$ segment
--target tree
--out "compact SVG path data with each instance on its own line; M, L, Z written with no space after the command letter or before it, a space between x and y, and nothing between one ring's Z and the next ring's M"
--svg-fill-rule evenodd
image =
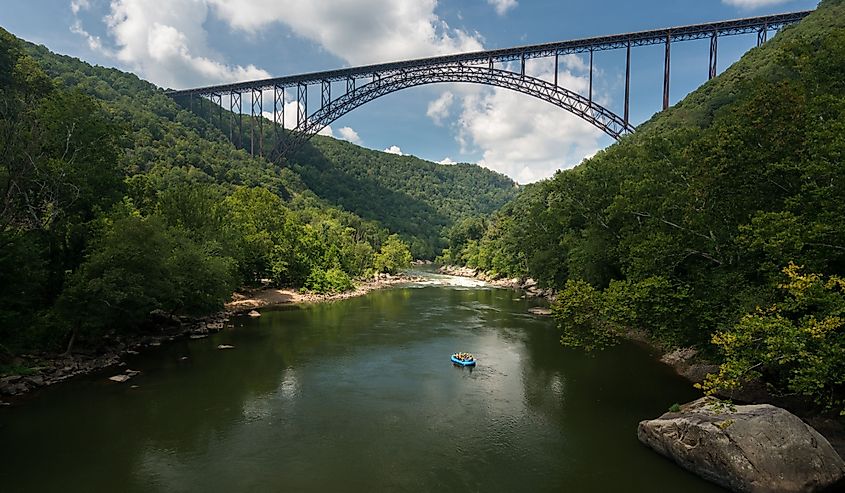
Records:
M780 302L746 315L733 327L716 333L712 341L723 351L724 359L718 374L709 374L702 387L709 394L733 390L751 380L763 377L778 391L800 394L811 398L826 409L833 409L845 415L845 279L838 276L825 277L814 273L804 273L799 265L791 264L783 270L787 280L778 286L785 292Z
M205 250L190 239L182 230L167 227L162 219L132 216L118 219L106 230L84 262L71 276L56 304L56 316L72 331L67 348L69 352L79 336L94 344L109 330L121 332L140 330L155 309L171 313L196 315L220 308L229 297L234 287L232 272L233 260Z
M388 273L395 274L401 269L406 268L410 265L412 258L410 250L407 244L399 238L396 234L390 236L382 246L380 251L374 255L373 265L376 272L381 273Z

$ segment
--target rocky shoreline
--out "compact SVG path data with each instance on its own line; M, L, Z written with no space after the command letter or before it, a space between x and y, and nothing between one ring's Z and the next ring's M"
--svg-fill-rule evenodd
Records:
M840 455L845 456L845 424L841 419L817 414L810 409L805 401L799 397L778 397L771 394L762 382L748 384L728 395L719 396L744 404L771 404L794 412L823 435ZM644 333L629 330L625 337L654 351L659 361L669 366L677 374L694 384L702 383L707 374L717 372L720 366L703 357L696 348L667 348L657 344ZM552 303L556 295L554 289L541 289L533 279L509 279L495 278L477 269L449 265L438 268L438 272L445 274L478 279L500 287L523 290L528 297L546 298Z
M419 280L416 276L382 274L374 279L358 284L354 290L335 294L317 294L288 289L261 288L236 292L223 311L202 318L171 317L164 314L156 314L156 333L113 340L97 353L79 352L68 355L42 354L24 354L14 358L11 365L24 370L16 374L0 375L0 406L12 405L2 399L18 398L35 390L62 382L72 378L101 371L113 367L121 373L131 375L132 370L125 369L124 358L169 342L190 339L200 339L234 326L231 322L231 317L245 313L255 316L260 316L256 309L271 306L291 304L325 303L362 296L372 291Z
M516 278L501 278L492 276L480 270L467 267L463 267L451 265L445 265L438 268L438 272L443 274L477 279L499 287L523 290L528 297L546 298L550 301L554 301L556 293L553 289L546 289L540 288L537 282L533 279L529 278L524 280Z

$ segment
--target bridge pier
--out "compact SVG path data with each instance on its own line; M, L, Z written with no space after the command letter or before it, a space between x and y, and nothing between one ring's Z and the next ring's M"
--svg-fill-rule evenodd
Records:
M714 32L710 40L710 47L709 70L709 76L708 80L711 80L716 77L717 73L717 63L718 41L718 32Z
M232 120L230 124L230 140L238 147L243 147L243 135L242 116L243 112L242 103L242 94L237 91L230 92L230 109L231 113L230 116ZM233 139L233 135L235 124L234 119L237 114L237 135L238 139Z
M329 105L331 101L331 83L326 80L321 80L321 108L325 107Z
M223 112L222 101L222 94L216 92L211 94L211 102L217 106L218 120L218 125L217 125L221 132L223 132L222 121L223 115L222 110Z
M628 126L629 124L629 114L630 92L631 57L631 44L630 39L627 43L626 54L626 66L625 85L624 108L624 113L623 120L625 125Z
M594 50L590 48L590 57L589 80L589 88L588 99L591 104L593 100L593 77L594 55Z
M307 120L307 85L302 83L297 83L297 104L298 108L297 115L297 128L300 128Z
M665 44L664 78L663 87L663 110L665 111L669 106L669 99L670 92L669 88L670 80L670 55L671 37L667 33Z
M280 135L283 134L284 126L284 88L274 84L274 109L273 113L274 133L275 142L273 147L278 147L280 140Z

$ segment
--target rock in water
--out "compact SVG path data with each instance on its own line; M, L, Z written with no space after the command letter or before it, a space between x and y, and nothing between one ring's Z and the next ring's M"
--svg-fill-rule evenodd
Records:
M679 412L669 412L656 419L639 422L638 437L640 441L689 470L711 481L737 492L760 493L813 492L821 491L845 476L845 464L826 439L796 416L783 409L769 405L745 405L721 410L716 399L707 397L682 406Z
M129 375L123 374L119 374L121 375L117 375L110 377L109 376L109 380L116 382L121 383L128 381L131 377Z
M261 316L260 312L259 312L255 310L250 310L252 311L248 312L248 316L253 317L259 317Z
M542 307L533 307L528 309L528 312L535 315L542 316L549 316L553 313L550 309Z
M234 349L234 346L231 345L221 344L217 346L217 349L222 350Z

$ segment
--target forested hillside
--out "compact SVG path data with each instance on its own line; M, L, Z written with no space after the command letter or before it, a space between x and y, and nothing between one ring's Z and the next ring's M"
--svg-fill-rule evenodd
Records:
M394 271L408 261L408 243L417 255L430 257L442 246L441 231L459 217L489 214L514 195L516 185L505 177L475 166L442 166L412 158L384 154L321 137L285 168L236 148L228 138L230 128L218 128L197 115L199 106L184 107L165 95L163 90L129 73L90 65L22 41L0 29L0 153L0 182L4 195L0 241L0 363L14 352L32 348L70 349L74 343L97 344L105 335L142 329L156 310L178 315L200 315L219 309L235 287L269 280L273 283L324 292L349 289L354 278L380 271Z
M0 183L3 195L0 236L0 365L15 353L35 349L70 350L76 345L97 346L106 338L145 329L155 312L173 315L203 315L220 309L236 287L265 281L323 292L350 289L353 279L377 272L394 272L411 259L407 244L383 225L419 220L388 202L392 210L382 218L377 207L368 209L368 220L331 205L338 197L319 198L301 179L296 170L279 166L235 148L220 130L166 96L161 89L121 71L92 66L22 41L0 29ZM422 227L394 228L416 243L419 251L433 251L443 226L452 220L442 210L460 193L462 174L435 177L437 192L430 203L424 194L416 197L417 208L434 211ZM478 214L496 207L473 196L470 201L454 200L462 213ZM497 176L490 184L510 190L513 185ZM398 197L409 185L396 192L385 182L380 185ZM477 170L468 177L494 174ZM419 183L431 183L422 172ZM380 174L391 176L386 164Z
M699 346L724 362L721 374L706 383L707 390L729 389L750 378L762 376L780 392L813 397L822 407L845 410L845 219L845 3L841 0L824 0L817 11L796 26L791 26L666 112L658 114L635 133L572 170L558 173L553 179L524 188L520 196L495 215L485 230L461 224L448 235L455 240L444 256L506 277L530 276L560 292L554 307L565 344L596 349L612 343L626 330L639 328L666 346Z
M308 187L321 197L367 219L377 220L386 227L409 238L416 257L433 258L437 252L433 247L442 248L441 237L443 228L463 218L489 216L516 195L516 184L507 177L476 165L465 164L439 165L411 156L401 156L365 149L344 141L318 136L294 160L294 167Z

